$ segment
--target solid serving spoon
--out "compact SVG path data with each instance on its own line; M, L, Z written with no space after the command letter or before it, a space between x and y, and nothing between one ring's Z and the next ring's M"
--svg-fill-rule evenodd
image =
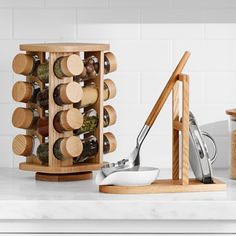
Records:
M178 78L177 77L182 71L190 55L190 52L186 51L176 67L169 80L165 87L154 106L146 121L139 134L136 141L136 146L133 151L128 157L121 160L115 163L107 163L103 165L101 169L103 174L107 176L115 172L122 171L138 170L140 165L140 149L144 140L162 108Z

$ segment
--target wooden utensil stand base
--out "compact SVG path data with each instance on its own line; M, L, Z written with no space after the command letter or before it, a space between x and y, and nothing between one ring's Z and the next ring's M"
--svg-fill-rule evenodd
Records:
M159 180L155 181L153 184L146 186L113 186L109 185L99 186L99 191L104 193L121 194L145 194L166 193L188 192L199 192L222 191L226 189L226 184L221 181L215 178L214 180L214 184L204 184L201 182L195 179L189 179L189 184L187 185L182 185L181 180L175 180L167 179Z
M178 74L175 79L174 83L170 85L172 89L172 179L158 180L152 184L147 186L117 186L109 185L99 186L99 191L104 193L121 194L135 194L158 193L172 193L181 192L222 191L226 190L226 184L223 182L215 178L213 184L204 184L200 181L196 179L189 179L189 76L182 74ZM182 84L182 118L180 121L179 110L179 85L180 81ZM182 161L181 172L180 174L179 157L179 153L180 139L181 137ZM180 137L180 131L182 134Z
M87 172L72 173L66 174L52 174L36 172L35 177L36 180L45 181L56 182L73 181L85 180L92 179L93 175L91 171Z

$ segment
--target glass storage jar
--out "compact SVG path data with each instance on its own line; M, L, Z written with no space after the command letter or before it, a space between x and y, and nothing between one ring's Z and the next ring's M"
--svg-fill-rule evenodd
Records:
M21 135L17 135L13 140L12 145L13 152L17 155L23 156L27 156L36 155L36 150L40 144L40 143L39 139L35 136L28 135L24 135L20 134Z
M236 109L228 109L230 110L226 110L226 114L229 115L229 125L230 141L230 153L231 157L230 166L230 175L231 179L236 179Z
M37 110L36 110L29 108L25 108L19 107L15 109L12 116L12 123L16 128L29 129L36 129L37 127L37 123L39 118L39 114L38 114Z
M17 102L22 102L26 103L30 102L32 103L36 103L36 99L37 95L40 91L40 89L39 85L35 83L31 83L22 81L18 81L13 85L12 94L13 99Z

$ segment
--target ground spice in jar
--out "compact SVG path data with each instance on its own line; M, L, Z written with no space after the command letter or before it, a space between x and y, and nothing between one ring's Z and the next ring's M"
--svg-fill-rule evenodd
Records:
M98 124L98 120L99 121L97 113L95 109L91 109L84 113L83 118L83 125L78 129L74 130L74 134L77 135L78 135L90 132L96 128Z
M97 100L99 95L98 92L98 90L95 84L93 82L92 84L85 86L81 89L83 90L83 95L80 101L79 102L74 104L74 107L80 109L78 108L83 108L88 107L96 103ZM104 91L103 89L104 97L104 101L114 98L116 95L116 87L113 81L109 79L105 79L107 80L104 80Z
M236 130L233 130L231 133L231 166L230 170L231 176L232 179L236 179Z
M47 87L46 89L45 89L42 91L38 93L37 98L37 104L42 108L46 110L48 110L49 105L48 101L49 97L49 91Z
M74 130L74 134L77 135L88 133L94 130L97 128L99 120L98 115L95 109L91 109L89 110L83 114L83 122L82 126L78 129L76 129ZM112 106L108 105L107 104L104 108L103 124L105 128L106 127L112 125L116 122L116 114L115 110Z
M49 81L49 63L47 62L43 63L42 63L38 65L37 70L37 77L42 81L45 83L48 83Z
M49 121L48 119L50 118L46 117L43 117L39 119L37 125L37 129L38 133L44 137L47 137L49 134L49 127L48 123Z
M38 158L42 163L44 165L48 164L48 156L49 144L47 143L42 143L44 144L40 144L37 149L37 156Z

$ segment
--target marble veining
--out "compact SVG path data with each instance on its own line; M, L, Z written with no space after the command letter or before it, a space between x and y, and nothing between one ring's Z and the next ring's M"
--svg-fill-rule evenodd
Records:
M121 220L125 219L130 220L171 220L186 219L199 220L203 219L222 220L236 220L236 181L228 180L228 175L226 170L219 170L215 171L215 175L226 182L228 187L226 192L211 192L189 193L162 194L132 195L115 195L99 193L94 180L75 182L56 183L36 181L34 178L34 173L21 171L17 169L4 168L0 168L0 219L73 219L84 220L88 219L95 220ZM170 174L170 170L162 170L160 178L163 178Z

